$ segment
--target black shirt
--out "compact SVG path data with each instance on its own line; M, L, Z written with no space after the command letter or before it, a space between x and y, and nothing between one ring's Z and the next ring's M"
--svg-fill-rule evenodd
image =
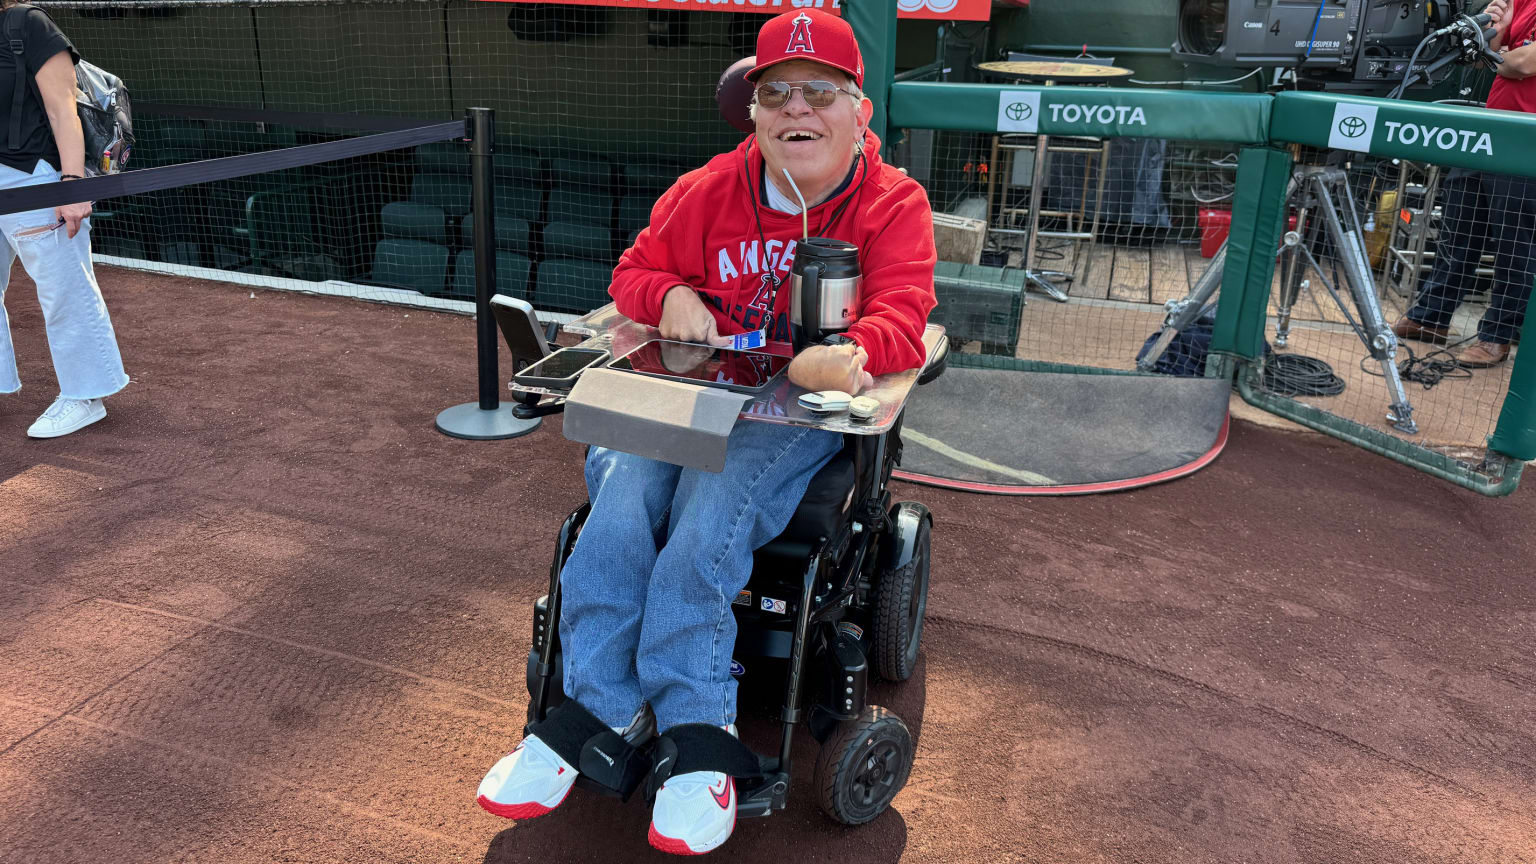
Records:
M49 59L60 52L69 51L71 63L78 62L79 55L72 43L45 12L39 9L20 10L12 9L4 13L5 20L15 15L25 15L21 30L24 47L23 59L29 80L24 89L19 145L15 151L9 148L9 125L17 65L4 34L4 22L0 19L0 163L28 174L34 172L38 159L44 159L57 170L60 166L58 150L35 80L36 74Z

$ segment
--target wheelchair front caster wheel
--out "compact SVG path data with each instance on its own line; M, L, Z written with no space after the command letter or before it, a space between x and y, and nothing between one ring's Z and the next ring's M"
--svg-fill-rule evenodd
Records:
M843 824L858 825L871 821L884 811L907 782L916 752L910 732L898 716L879 706L866 706L858 718L840 723L833 735L822 745L815 769L814 779L818 792L818 803L827 814Z

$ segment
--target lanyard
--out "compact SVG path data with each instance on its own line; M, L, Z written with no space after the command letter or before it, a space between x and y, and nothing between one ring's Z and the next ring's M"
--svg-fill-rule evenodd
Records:
M778 290L784 282L772 265L764 267L770 286L767 308L770 323L776 314ZM766 241L761 219L760 206L757 197L757 191L750 175L750 164L747 163L747 180L759 237L761 254L766 255ZM862 190L862 186L854 192L849 194L844 200L822 224L818 231L819 236L838 221L854 199ZM860 167L864 162L863 152L861 148L857 154L857 161L851 169L848 181L839 189L846 189L849 184L859 183L857 176ZM761 176L761 182L767 184L766 165L765 161L764 172ZM742 334L749 337L754 334ZM744 161L748 158L744 155Z

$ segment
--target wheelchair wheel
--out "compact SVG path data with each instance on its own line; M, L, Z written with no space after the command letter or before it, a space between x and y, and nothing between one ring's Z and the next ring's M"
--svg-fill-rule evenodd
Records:
M908 680L915 670L923 626L929 583L931 532L931 523L925 519L917 523L917 534L911 558L906 564L884 573L877 587L873 620L872 660L876 672L883 679L896 682Z
M857 719L842 722L832 737L823 744L816 763L814 779L818 793L818 803L827 814L843 824L856 825L867 823L883 812L906 783L914 760L914 745L909 731L901 719L885 709L877 706L867 706Z

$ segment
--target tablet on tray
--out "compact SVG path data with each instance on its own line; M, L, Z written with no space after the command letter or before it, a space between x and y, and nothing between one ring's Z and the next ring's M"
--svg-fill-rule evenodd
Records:
M705 386L718 387L748 394L757 394L769 386L790 364L792 358L760 352L736 350L669 340L652 340L609 363L609 368Z

